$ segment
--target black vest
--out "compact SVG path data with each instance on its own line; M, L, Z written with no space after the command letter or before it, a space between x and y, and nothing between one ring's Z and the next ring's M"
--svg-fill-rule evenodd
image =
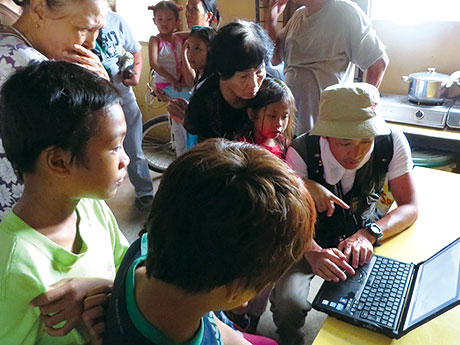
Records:
M373 151L368 162L357 171L352 189L347 194L343 195L341 184L329 185L324 178L324 169L321 159L319 136L310 136L307 132L294 140L291 144L303 159L307 166L308 178L317 182L324 186L350 206L348 211L337 205L332 216L328 217L325 212L319 213L316 228L315 241L324 248L336 247L341 239L349 237L368 223L378 221L383 215L376 209L376 204L382 192L389 163L393 155L393 142L391 134L375 137Z

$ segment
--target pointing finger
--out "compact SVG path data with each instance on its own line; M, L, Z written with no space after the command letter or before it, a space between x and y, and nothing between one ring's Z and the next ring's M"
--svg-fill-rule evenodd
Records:
M331 195L331 200L335 203L341 207L345 209L349 209L351 207L347 204L342 200L336 196L335 195Z

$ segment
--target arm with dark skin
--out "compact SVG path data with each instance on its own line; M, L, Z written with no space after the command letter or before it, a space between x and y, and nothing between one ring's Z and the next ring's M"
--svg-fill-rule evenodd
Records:
M158 40L156 36L151 36L149 42L148 48L149 52L149 59L150 67L170 82L176 90L181 90L181 86L179 81L173 76L164 69L158 62Z
M195 70L191 67L186 54L187 48L188 50L187 42L184 42L183 48L181 52L181 74L182 80L185 86L189 88L192 88L193 86L196 74Z
M366 82L375 86L378 88L380 85L382 81L387 67L389 62L389 58L388 58L387 54L385 54L367 69Z
M279 52L279 41L277 29L276 27L279 16L283 13L286 7L288 0L270 0L269 5L265 12L265 20L266 26L265 28L269 36L275 44L275 48L272 59L272 64L276 66L277 65L282 62Z
M412 171L389 181L389 186L397 204L396 208L388 213L375 223L382 229L384 235L384 239L391 237L409 228L415 221L418 215L418 206L414 181L412 175ZM369 262L373 252L373 245L377 239L366 229L359 229L356 233L339 243L338 249L342 251L348 260L352 258L352 266L356 268L360 265L365 264Z
M316 243L305 253L305 257L311 265L314 273L329 281L336 281L347 279L344 271L350 274L354 274L354 270L360 266L369 262L373 253L373 245L377 239L366 229L360 229L351 236L339 243L338 248L329 248L325 249L321 247ZM418 208L414 181L411 172L410 172L389 181L389 185L398 207L391 211L376 223L382 230L384 235L384 239L391 237L405 230L415 222L418 214ZM305 182L317 206L319 212L327 211L329 216L333 214L335 208L334 204L346 208L344 203L325 188L313 181L307 179ZM351 261L351 266L347 263Z

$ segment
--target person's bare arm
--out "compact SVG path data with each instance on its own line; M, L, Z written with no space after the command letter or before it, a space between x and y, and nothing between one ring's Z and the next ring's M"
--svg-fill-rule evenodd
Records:
M246 340L239 334L229 326L224 323L220 320L214 315L215 320L220 333L224 344L227 345L252 345Z
M375 86L378 88L380 85L382 81L387 67L389 62L389 59L386 53L384 55L368 68L366 78L366 82Z
M130 72L130 78L124 79L123 78L123 83L128 86L133 86L133 87L139 84L143 64L141 51L137 51L139 52L133 53L134 60L133 67Z
M179 37L183 40L185 41L188 37L190 35L190 31L178 31L173 34Z
M196 74L193 68L191 67L187 58L186 52L188 48L186 41L181 52L181 73L182 81L185 86L189 88L192 88Z
M158 62L158 40L156 36L151 36L149 42L149 47L148 45L149 53L149 59L150 67L156 71L159 74L165 78L176 88L176 87L180 88L179 81L173 76L164 69Z
M275 44L275 48L272 59L272 64L275 66L279 64L282 60L279 53L279 41L277 29L277 22L280 15L282 14L286 7L288 0L270 0L269 5L265 13L265 23L266 27L265 28L269 36Z
M414 181L413 182L412 172L409 172L390 181L389 182L389 187L398 206L393 210L388 213L375 223L382 229L384 235L383 240L391 237L405 230L414 223L418 215L418 206ZM352 264L355 268L369 261L373 250L372 246L377 239L365 229L360 229L354 234L340 243L338 247L348 258L352 255Z
M391 211L376 223L382 228L384 235L384 239L391 237L409 228L416 220L418 216L418 204L415 185L412 171L389 181L389 187L397 205L397 207Z

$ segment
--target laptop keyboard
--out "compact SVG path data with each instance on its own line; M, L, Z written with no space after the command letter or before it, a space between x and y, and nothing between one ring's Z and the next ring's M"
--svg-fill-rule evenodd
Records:
M357 310L360 317L368 320L381 326L393 329L399 317L402 306L405 293L407 279L412 265L386 258L378 257L375 263L359 300L355 300L350 311L354 314Z

